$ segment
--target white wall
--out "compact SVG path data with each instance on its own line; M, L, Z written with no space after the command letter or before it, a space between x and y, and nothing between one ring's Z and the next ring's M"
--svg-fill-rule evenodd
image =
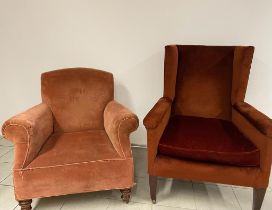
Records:
M5 0L0 0L0 88L1 92L0 113L0 123L11 116L40 102L40 74L45 71L67 67L91 67L109 71L115 75L116 99L138 114L141 123L139 129L133 136L133 142L137 144L146 144L145 130L142 124L142 119L162 94L163 86L163 67L164 45L176 43L181 44L232 45L255 45L256 49L246 100L272 118L272 15L271 11L272 1L257 0L126 0Z

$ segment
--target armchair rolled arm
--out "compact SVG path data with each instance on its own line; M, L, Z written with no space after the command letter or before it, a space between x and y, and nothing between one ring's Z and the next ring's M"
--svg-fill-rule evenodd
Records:
M44 143L53 132L53 118L52 113L49 107L46 104L42 103L38 105L33 107L13 117L5 122L2 127L2 133L5 138L12 141L15 145L15 161L14 168L19 169L23 168L29 164L36 156Z
M172 100L166 97L163 97L158 100L158 101L145 117L143 122L147 130L148 129L153 129L157 127L162 120L164 116L171 107L172 101Z
M108 103L104 111L104 126L107 133L115 149L122 158L131 157L131 153L129 137L130 133L134 131L138 128L139 122L138 118L136 115L119 103L113 100Z
M234 109L235 109L243 116L253 125L257 128L260 132L269 137L272 137L272 120L268 117L259 111L249 104L245 102L236 102L238 103L234 104Z

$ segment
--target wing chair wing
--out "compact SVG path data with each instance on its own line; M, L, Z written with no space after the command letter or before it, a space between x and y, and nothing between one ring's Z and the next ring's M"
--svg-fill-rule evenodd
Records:
M43 73L41 77L42 103L6 121L1 129L5 138L11 140L15 145L15 160L13 173L14 177L15 196L22 209L31 209L31 199L76 193L115 189L121 189L123 200L128 202L130 197L130 190L134 184L133 160L128 136L138 127L138 117L113 99L113 74L98 70L83 68L75 68L58 70Z
M156 203L156 196L157 176L177 178L245 186L254 188L254 194L253 210L260 209L268 184L271 166L272 150L272 120L244 101L254 49L253 47L231 46L205 46L171 45L165 47L164 86L163 97L158 101L144 119L144 124L147 130L148 165L151 199Z

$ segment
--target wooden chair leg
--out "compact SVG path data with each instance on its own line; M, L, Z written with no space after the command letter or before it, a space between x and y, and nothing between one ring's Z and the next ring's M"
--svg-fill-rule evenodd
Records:
M127 188L129 189L121 189L120 191L122 195L121 196L122 200L127 203L129 203L131 195L131 188Z
M21 210L31 210L32 209L31 205L32 201L30 198L29 200L25 200L19 201L19 205L21 208Z
M253 205L252 210L260 210L263 202L266 191L266 188L254 188L253 191Z
M156 198L157 182L157 176L149 176L149 180L150 192L150 196L153 204L157 203L156 202Z

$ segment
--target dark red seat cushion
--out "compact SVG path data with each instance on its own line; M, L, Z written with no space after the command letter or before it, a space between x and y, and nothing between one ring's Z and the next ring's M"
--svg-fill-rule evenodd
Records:
M180 158L200 161L211 162L222 164L226 164L238 166L260 166L260 151L252 142L242 135L242 133L230 122L225 120L206 118L183 116L175 116L170 118L169 122L163 134L158 147L159 153L170 156Z

